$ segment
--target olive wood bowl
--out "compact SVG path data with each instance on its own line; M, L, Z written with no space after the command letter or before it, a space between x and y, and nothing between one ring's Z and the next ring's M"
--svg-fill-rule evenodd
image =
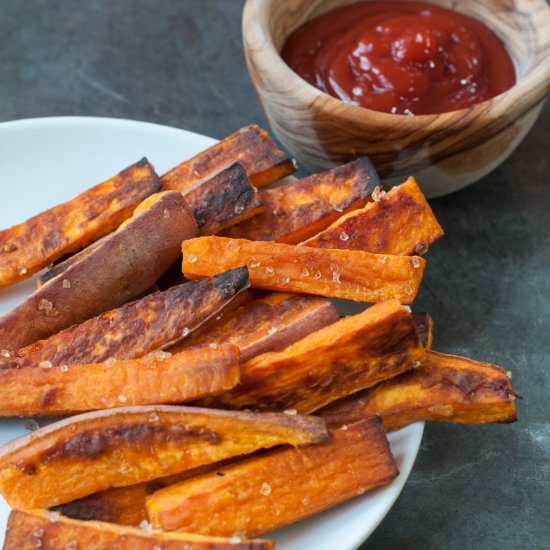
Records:
M351 4L355 0L247 0L243 16L243 33L246 61L258 98L273 131L284 147L310 170L324 170L363 155L370 157L388 187L401 182L409 175L414 175L428 198L445 195L473 183L494 169L508 157L529 131L540 113L550 89L550 8L546 0L434 0L430 2L464 13L482 21L500 37L511 56L516 70L517 82L511 89L496 97L468 108L442 114L407 116L383 113L347 104L313 87L291 70L282 59L279 54L287 38L294 30L313 18L341 6Z

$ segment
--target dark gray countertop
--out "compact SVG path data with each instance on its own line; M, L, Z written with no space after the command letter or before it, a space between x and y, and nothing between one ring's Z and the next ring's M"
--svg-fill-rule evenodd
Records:
M518 404L519 423L494 427L427 424L416 466L399 500L367 544L366 548L465 549L550 548L550 359L549 344L550 306L550 109L548 105L530 135L506 163L475 186L431 203L447 234L430 252L425 282L414 308L430 311L436 320L435 347L441 351L461 354L502 365L513 372L514 387L526 398ZM240 33L241 0L91 0L76 2L69 0L0 0L0 120L59 115L107 116L143 120L184 128L219 138L250 122L266 124L255 100L243 63Z

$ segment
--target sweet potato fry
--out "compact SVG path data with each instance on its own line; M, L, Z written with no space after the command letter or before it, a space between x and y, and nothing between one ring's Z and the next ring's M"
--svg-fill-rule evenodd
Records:
M424 351L419 341L410 313L397 302L392 300L374 306L357 315L344 318L305 337L283 351L263 354L241 365L241 384L234 389L204 402L226 408L249 408L255 410L279 410L294 409L302 413L308 413L349 394L374 385L380 381L395 376L417 364L423 359Z
M333 431L330 442L301 449L286 448L273 451L162 489L147 498L147 507L152 524L167 530L181 529L204 534L256 536L294 523L389 482L399 474L383 429L379 420L372 419Z
M425 349L431 349L433 340L433 321L432 317L428 314L424 312L413 312L412 317L420 340Z
M47 339L39 341L0 358L0 369L7 368L37 366L46 361L48 366L99 363L112 358L129 359L142 357L150 352L171 346L223 309L237 294L249 287L247 267L225 272L210 279L189 282L172 288L164 292L157 292L59 332Z
M245 362L258 355L270 351L280 351L308 334L337 321L339 317L332 303L324 298L307 295L280 293L270 293L263 297L243 305L228 314L224 313L220 319L214 319L205 324L199 330L176 346L173 352L196 345L215 344L230 342L239 346L241 362Z
M12 511L9 518L4 546L4 550L34 550L41 548L48 550L75 550L79 549L114 550L272 550L273 545L270 541L254 540L246 540L237 542L233 539L229 539L177 532L167 533L153 530L147 527L140 528L124 527L110 523L90 521L80 521L63 517L58 513L40 509L29 511Z
M233 163L238 162L245 170L252 185L259 188L263 187L281 179L295 172L297 166L286 154L277 147L266 132L258 126L250 125L243 128L192 158L180 164L161 177L162 186L166 189L184 191L193 187L203 180L211 177Z
M264 289L312 294L363 302L377 302L387 299L394 298L406 304L412 303L418 291L426 262L420 257L377 255L361 251L320 249L276 243L257 242L216 237L202 237L185 241L182 245L183 257L183 273L188 278L208 277L229 269L245 265L249 266L251 287Z
M319 248L364 250L369 252L400 255L417 254L424 254L432 243L443 236L443 231L414 178L410 177L406 182L381 195L377 201L367 203L363 209L353 211L338 218L331 226L302 244Z
M163 192L148 198L136 210L131 218L125 222L100 245L79 261L70 266L60 275L50 280L11 312L0 318L0 349L13 350L18 349L106 311L117 307L130 300L152 285L158 278L179 256L181 241L197 234L197 228L193 215L179 192Z
M345 212L351 211L361 207L369 200L373 191L380 182L375 169L367 158L362 158L323 173L313 175L277 188L260 192L260 198L266 209L262 213L225 231L223 235L233 238L243 238L258 241L274 241L292 244L296 244L316 234L328 226Z
M177 404L221 393L236 386L240 379L238 347L232 344L225 344L213 349L208 346L186 350L173 355L167 352L155 352L139 359L111 360L102 363L67 365L52 367L50 362L43 362L41 367L12 368L0 370L0 416L16 416L59 415L133 405Z
M131 215L134 209L144 198L160 190L160 180L145 158L110 179L91 188L69 201L49 209L20 224L0 232L0 288L9 285L29 277L50 263L69 253L76 251L115 229L119 224Z
M337 426L377 415L381 417L387 430L397 430L411 423L422 420L433 420L471 424L502 422L512 422L516 420L514 397L518 395L511 388L509 377L502 368L492 365L478 362L465 358L428 351L421 366L369 389L336 402L318 412L331 426Z
M313 417L293 417L283 414L260 414L171 406L146 406L106 410L78 415L47 426L11 442L0 449L0 493L13 508L25 509L55 506L112 487L130 485L181 472L233 456L246 454L258 449L282 444L303 445L325 441L328 437L323 420Z
M201 235L209 235L217 233L226 228L256 215L264 209L256 188L251 185L244 169L240 164L235 163L209 179L194 187L183 192L185 200L192 208Z

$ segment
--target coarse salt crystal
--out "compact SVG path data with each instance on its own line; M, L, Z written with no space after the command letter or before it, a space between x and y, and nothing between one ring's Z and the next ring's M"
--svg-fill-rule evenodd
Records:
M242 541L241 537L237 536L233 536L229 538L228 541L231 544L240 544Z
M181 332L181 334L184 338L185 337L190 333L190 329L188 327L184 327Z
M421 366L421 361L417 361L419 360L412 362L412 368L415 369Z
M249 267L252 268L256 268L260 266L262 264L256 258L252 257L251 257L248 263Z
M39 529L33 532L33 537L40 538L44 535L44 531L43 529Z
M265 269L266 273L270 276L273 276L274 272L274 271L273 267L269 266L268 265Z
M39 362L39 366L40 368L49 369L53 366L51 362L47 360Z
M145 519L141 521L139 525L139 528L145 530L150 530L152 529L152 525Z
M303 268L301 272L301 275L305 277L308 277L310 274L309 270L307 268Z
M288 284L290 281L290 277L288 276L283 276L281 280L281 283L286 284Z
M378 258L378 262L382 264L385 264L386 262L386 256L382 255L379 255Z
M41 548L42 546L42 540L38 538L36 539L34 539L34 546L37 548Z
M420 266L420 260L418 257L414 256L411 259L412 266L416 269L418 269Z
M64 364L65 365L61 365L60 368L61 372L68 372L69 370L69 369L68 365Z
M343 212L343 207L339 205L334 205L333 208L336 212Z
M159 420L159 417L157 413L155 412L151 412L149 416L149 420L152 422L155 422Z
M121 394L116 398L122 403L126 403L127 401L127 397L125 395Z
M39 303L38 308L40 310L44 310L48 311L52 309L53 305L52 302L49 301L45 299L41 299Z
M349 240L349 235L344 231L340 233L340 240L345 242Z
M340 274L338 272L334 271L333 273L333 277L332 278L334 283L337 284L341 284L340 278Z
M53 511L49 511L51 512L47 512L47 516L52 523L57 521L60 517L61 514L59 512Z
M25 428L31 431L35 431L39 429L40 427L38 423L33 419L31 419L25 422Z
M511 380L512 378L512 373L511 371L507 371L506 373L508 378Z
M110 368L116 361L117 360L113 357L109 357L108 359L104 361L104 365L108 368Z
M405 285L404 290L405 294L410 295L414 294L413 293L413 290L410 284L406 284L408 285Z
M209 344L209 347L212 349L216 349L218 348L218 344L214 342L213 342Z
M10 352L6 349L2 349L1 352L0 352L3 357L8 357L6 358L10 357Z
M170 211L168 209L164 209L163 213L163 217L166 219L168 219L170 216Z
M245 207L245 205L243 204L237 204L234 209L234 210L236 214L240 214L244 211Z
M20 268L19 274L21 275L25 275L27 272L27 268L22 268L21 270Z
M313 278L317 280L321 278L322 276L321 272L319 271L317 271L314 276Z
M234 248L236 245L236 243L232 240L228 240L225 246L229 249Z
M71 284L69 280L65 279L64 279L62 283L62 287L66 289L71 288Z
M348 430L348 426L345 424L341 426L340 429L344 431Z
M428 246L426 243L422 242L421 242L417 244L415 248L415 252L417 255L421 255L427 252L428 248Z
M265 496L269 496L270 495L272 491L271 487L268 483L264 482L261 487L259 492L263 495Z
M65 550L77 550L77 541L75 540L71 540L73 541L68 542L65 547Z
M380 186L376 186L371 195L371 199L372 198L374 202L379 202L379 201L381 197L381 190Z
M295 409L286 409L288 410L284 410L283 413L289 415L297 415L297 410Z
M191 264L196 262L198 258L196 256L189 254L186 258L187 262Z
M268 330L268 334L272 335L276 333L278 330L278 328L274 326L269 329Z

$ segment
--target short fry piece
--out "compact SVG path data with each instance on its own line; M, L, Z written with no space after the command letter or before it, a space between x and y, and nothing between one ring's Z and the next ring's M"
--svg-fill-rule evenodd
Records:
M97 315L126 303L154 284L157 279L179 256L181 241L197 234L197 228L193 215L179 192L164 192L149 197L136 210L133 215L91 252L69 267L61 274L50 280L11 312L0 318L0 348L10 350L18 349Z
M9 285L29 277L50 263L69 253L77 251L111 231L132 214L135 207L148 196L160 190L160 181L149 162L145 158L108 180L91 188L69 201L49 209L20 224L0 232L0 287Z
M395 187L374 202L369 202L363 209L354 211L342 216L329 227L317 235L304 242L305 245L319 248L363 250L368 252L400 255L417 254L424 254L432 243L443 236L443 232L422 192L418 186L414 178L410 177L404 184Z
M164 292L157 292L69 328L12 353L6 358L0 356L0 369L5 368L37 366L44 362L51 365L99 363L112 358L129 359L142 357L150 352L171 346L223 309L238 293L246 289L249 285L247 267L221 273L213 278L185 283L171 288ZM4 405L0 399L0 408Z
M419 341L410 313L397 302L392 300L370 307L361 314L344 318L305 337L283 351L263 354L241 365L241 384L234 389L219 396L208 399L207 403L230 408L250 408L256 410L279 410L294 409L301 413L311 412L331 402L403 372L420 362L424 356L424 351Z
M238 347L231 344L225 344L213 349L207 346L200 348L192 348L173 355L160 351L138 359L111 360L101 363L57 366L49 368L35 367L0 369L0 416L66 415L71 413L112 408L124 405L149 405L186 402L221 393L237 386L240 376Z
M146 527L142 528L123 527L116 524L92 521L81 521L65 518L58 513L39 509L30 511L12 511L9 518L4 546L4 550L35 550L40 547L49 550L88 549L119 550L272 550L273 544L269 541L254 540L237 542L233 540L178 532L167 533L156 531Z
M220 319L212 319L187 339L181 342L173 351L184 349L197 345L216 345L226 342L230 342L239 346L241 362L245 362L256 356L269 351L280 351L308 334L337 321L339 317L334 306L329 300L319 297L308 295L280 293L270 293L263 297L245 304L230 313L224 313Z
M260 198L266 209L262 213L225 231L224 236L260 241L274 241L292 244L296 244L316 234L324 229L343 214L361 207L369 200L376 186L381 185L378 176L370 161L366 157L357 160L322 173L316 174L280 187L260 192Z
M229 269L245 265L249 267L251 287L272 290L305 293L352 300L360 302L376 302L394 298L406 304L412 303L418 291L426 262L420 257L377 255L361 251L320 249L269 242L257 242L216 237L203 237L184 241L182 245L183 257L183 274L189 278L208 277Z
M266 186L293 173L296 169L294 162L282 151L277 147L265 131L256 125L250 125L243 128L192 158L183 162L165 174L161 178L164 189L183 191L193 187L202 180L210 178L233 163L238 162L245 170L252 184L259 188Z
M204 534L227 536L236 533L242 536L256 536L294 523L389 482L399 474L383 429L379 420L373 419L351 425L344 429L333 431L330 442L301 449L284 449L273 451L159 490L147 499L147 507L152 524L167 530L181 529Z
M146 406L106 410L78 415L47 426L4 445L0 450L0 493L13 508L26 509L58 505L112 487L131 485L178 473L233 456L246 454L258 449L282 444L303 445L325 441L328 436L323 422L320 418L277 414L260 414L171 406Z
M512 422L516 420L514 396L507 373L501 368L490 364L477 362L466 358L427 351L425 359L421 366L369 389L336 402L318 412L332 427L377 415L381 417L387 430L396 430L416 421L431 420L469 424L476 424L500 422Z
M235 163L209 179L190 189L183 192L185 200L192 208L201 235L208 235L215 234L228 227L256 215L264 209L256 188L251 185L244 169L240 164Z

